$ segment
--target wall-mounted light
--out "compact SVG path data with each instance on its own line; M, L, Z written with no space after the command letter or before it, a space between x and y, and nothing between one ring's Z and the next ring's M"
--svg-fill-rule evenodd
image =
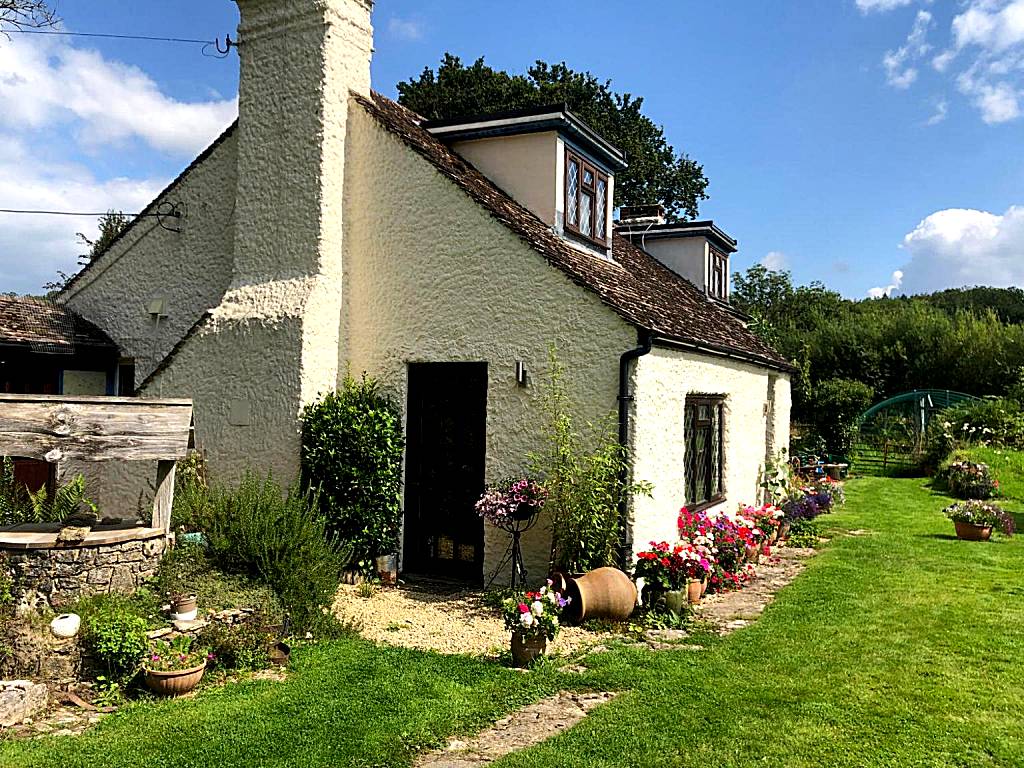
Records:
M516 361L515 373L516 371L516 382L519 387L527 387L529 382L527 370L524 361Z

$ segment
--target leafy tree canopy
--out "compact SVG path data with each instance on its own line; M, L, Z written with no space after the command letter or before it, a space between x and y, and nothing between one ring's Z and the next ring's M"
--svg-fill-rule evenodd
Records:
M428 119L445 119L562 102L603 137L626 153L629 168L615 175L615 206L662 202L670 219L697 217L700 201L707 198L708 181L700 164L674 149L666 140L663 129L642 113L643 98L613 92L610 80L601 81L591 73L574 71L564 63L551 64L539 60L524 74L512 74L486 66L482 57L467 67L458 57L446 53L436 71L428 67L417 77L398 84L399 102Z

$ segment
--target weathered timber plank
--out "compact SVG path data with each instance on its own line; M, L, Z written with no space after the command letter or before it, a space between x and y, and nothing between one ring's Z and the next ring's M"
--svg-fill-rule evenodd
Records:
M171 512L172 512L176 466L176 461L159 461L157 471L157 481L154 499L151 527L162 530L166 532L170 530Z
M163 435L187 432L191 424L192 409L190 405L178 405L156 406L137 403L117 405L103 403L89 404L63 403L20 403L2 402L0 406L0 437L5 433L37 433L62 436L77 435Z
M128 436L124 435L83 435L71 437L33 433L0 433L0 455L16 456L58 463L71 459L90 461L106 461L110 460L133 461L180 459L186 457L188 446L188 431L179 435Z
M116 403L95 398L90 403L68 402L57 399L24 401L7 397L0 401L0 454L43 459L53 463L72 458L92 461L181 459L188 449L193 409L189 403L158 403L151 401L118 399Z
M157 405L192 405L192 401L184 398L155 398L119 397L100 395L39 395L17 394L0 394L0 404L7 402L34 402L67 403L135 404L142 403Z

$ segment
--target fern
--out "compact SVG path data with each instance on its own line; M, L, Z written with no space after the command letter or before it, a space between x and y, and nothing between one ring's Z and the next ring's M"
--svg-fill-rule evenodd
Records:
M98 512L98 506L85 496L85 477L80 474L58 487L51 498L45 485L35 492L30 491L25 485L15 480L13 461L8 457L3 457L0 463L0 523L7 525L27 523L62 522L84 506L94 514Z

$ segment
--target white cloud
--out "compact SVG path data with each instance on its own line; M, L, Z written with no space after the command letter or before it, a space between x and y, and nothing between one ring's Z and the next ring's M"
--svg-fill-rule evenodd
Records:
M183 102L166 95L148 75L136 67L106 59L98 51L76 48L64 40L30 38L4 41L0 48L0 128L37 129L67 123L85 146L117 145L131 139L139 139L157 150L183 156L197 154L237 116L237 99L226 99L198 102Z
M777 251L771 251L761 259L760 264L770 270L775 271L784 270L788 265L788 257L783 252Z
M882 287L875 287L868 290L867 295L871 298L879 298L891 296L893 292L898 291L903 284L904 274L902 270L896 270L892 273L891 282L888 286Z
M167 168L166 160L190 159L213 140L237 114L237 100L211 96L209 100L189 103L171 98L142 70L105 57L95 50L77 48L65 39L37 38L0 39L0 208L103 212L110 209L136 213L149 202L168 181L157 173L139 171L136 179L121 175L101 176L86 165L93 157L105 155L129 165ZM96 234L96 218L14 214L0 214L0 291L37 292L61 270L73 273L81 247L75 233Z
M164 180L118 178L102 181L75 163L43 162L27 141L11 135L0 135L0 207L42 210L92 211L101 212L110 209L137 212L153 198L165 184ZM78 254L85 250L76 243L76 232L82 232L91 237L96 234L96 220L90 218L4 214L0 213L0 291L39 292L43 284L54 279L58 270L74 273Z
M933 16L927 11L919 10L904 45L897 49L886 52L882 61L888 84L894 88L905 89L915 82L918 76L918 70L912 63L927 54L931 47L926 40Z
M951 21L948 40L941 51L931 59L931 66L937 72L952 77L958 89L978 111L983 121L989 124L1005 123L1020 118L1024 113L1024 0L963 0L961 11ZM923 15L932 20L927 11L918 11L917 18L905 44L898 49L887 51L882 60L887 82L893 87L905 89L918 80L920 72L915 63L931 51L931 47L924 39L928 26L919 24ZM862 10L890 10L900 4L886 0L868 0L864 5L857 1ZM958 71L953 65L960 61Z
M948 115L948 100L942 99L935 105L935 111L926 121L926 125L931 126L936 125L944 121Z
M387 27L389 34L398 39L409 41L413 41L421 39L424 34L424 25L420 21L392 16L388 21Z
M947 209L935 212L924 219L904 238L903 247L911 258L904 268L904 291L908 293L928 292L949 287L988 285L1000 287L1024 285L1024 206L1011 206L1004 214L968 209Z
M886 12L912 4L915 0L856 0L856 5L861 12L865 14L875 12Z

